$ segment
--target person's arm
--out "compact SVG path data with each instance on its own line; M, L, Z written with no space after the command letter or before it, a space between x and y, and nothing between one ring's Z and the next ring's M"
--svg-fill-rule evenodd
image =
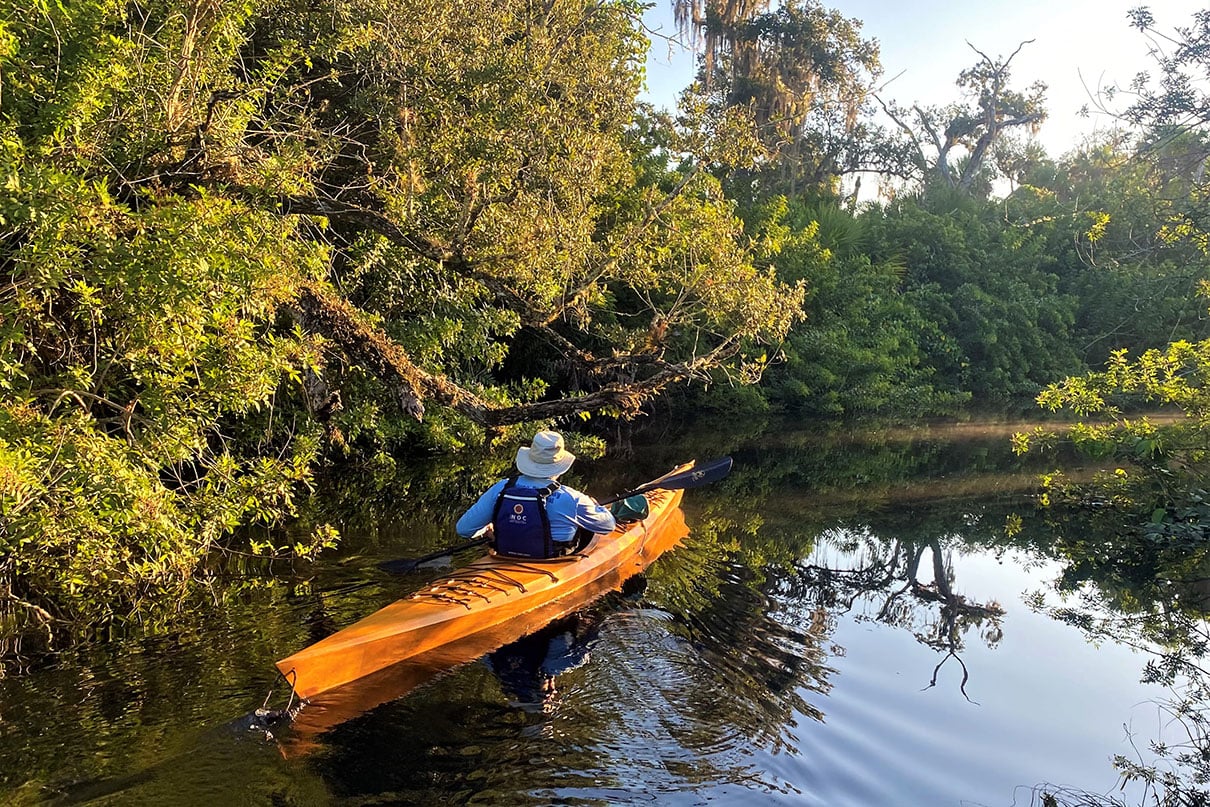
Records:
M596 534L606 534L613 531L616 527L616 522L614 517L608 509L598 504L590 497L582 493L577 496L576 521L577 525Z
M458 535L465 538L471 537L477 532L491 523L493 513L499 494L507 480L501 480L484 492L480 497L458 520L455 528Z

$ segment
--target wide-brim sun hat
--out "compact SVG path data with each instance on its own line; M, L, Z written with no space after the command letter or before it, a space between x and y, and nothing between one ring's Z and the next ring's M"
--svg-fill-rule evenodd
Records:
M566 450L563 437L559 433L551 431L539 431L534 437L530 446L520 448L517 453L515 463L523 475L540 478L553 478L567 471L575 460L575 455Z

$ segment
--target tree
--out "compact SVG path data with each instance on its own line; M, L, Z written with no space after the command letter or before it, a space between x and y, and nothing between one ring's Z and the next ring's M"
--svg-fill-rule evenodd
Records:
M1024 91L1010 89L1010 64L1028 41L1022 43L1006 59L995 60L971 45L980 60L959 74L956 85L972 100L942 108L929 108L913 105L908 111L893 103L879 101L883 109L911 144L910 151L918 179L935 178L949 187L971 192L984 171L989 168L995 145L1006 132L1023 126L1035 131L1047 115L1043 107L1046 86L1037 81ZM954 162L954 150L957 146L965 150L965 158L959 165Z
M925 323L920 328L919 345L933 371L929 381L937 390L952 394L966 393L981 401L1004 401L1033 394L1051 379L1082 367L1070 342L1076 300L1061 292L1049 252L1052 246L1046 232L1031 228L1006 226L1001 206L943 186L930 188L919 197L902 199L869 211L865 217L870 234L870 255L875 262L895 258L904 268L904 299Z
M1176 158L1165 167L1142 157L1134 138L1121 131L1092 139L1059 160L1022 161L1018 175L1019 187L1004 200L1005 217L1016 227L1031 229L1049 242L1046 251L1061 291L1078 299L1072 335L1087 367L1101 367L1114 349L1125 348L1136 353L1180 339L1194 341L1205 336L1204 306L1196 297L1197 285L1208 276L1205 258L1192 244L1166 237L1168 197L1181 192L1187 181Z
M1125 348L1113 352L1105 371L1070 378L1046 388L1038 403L1052 409L1068 409L1080 417L1109 416L1109 425L1081 426L1076 439L1093 450L1130 459L1139 467L1148 493L1139 496L1141 515L1153 514L1157 522L1172 518L1172 509L1183 507L1201 488L1210 416L1210 400L1203 382L1210 359L1210 339L1178 340L1144 350L1133 360ZM1203 168L1207 145L1206 127L1210 120L1210 95L1204 86L1210 75L1205 46L1210 40L1210 12L1195 13L1193 24L1170 35L1160 32L1146 7L1131 12L1133 25L1154 38L1153 54L1161 74L1158 86L1151 85L1144 73L1131 85L1136 98L1123 114L1123 120L1142 128L1129 175L1139 190L1134 193L1150 211L1151 232L1143 231L1143 251L1152 254L1176 248L1179 264L1193 264L1192 283L1205 273L1205 257L1210 246L1204 225L1205 182ZM1184 416L1175 424L1159 427L1145 420L1123 419L1121 405L1141 401L1150 406L1176 407ZM1114 219L1106 214L1100 223L1098 239ZM1203 294L1207 287L1204 279L1198 285ZM1030 442L1022 437L1021 446L1026 450Z
M179 593L199 564L239 526L288 517L323 454L349 448L342 435L365 424L403 445L451 448L522 422L598 412L630 416L667 386L725 364L742 365L745 349L782 335L798 313L801 294L756 265L741 223L707 167L726 152L725 142L642 114L635 103L645 42L636 30L640 7L628 0L528 2L219 0L38 3L0 2L0 217L0 248L6 273L0 295L0 608L33 620L94 621L138 611L151 593ZM510 355L521 341L559 352L562 370L541 377ZM315 547L332 538L320 528Z
M767 9L771 0L673 0L674 19L682 34L687 35L695 48L700 43L702 47L705 79L707 83L713 80L718 53L729 51L733 46L733 37L736 28Z
M861 116L872 86L880 72L877 42L860 38L860 22L811 0L791 0L772 12L761 13L758 7L716 9L711 5L694 5L698 17L681 15L694 31L705 31L705 50L698 88L715 110L744 109L752 117L765 152L754 171L743 172L732 181L748 185L739 194L745 198L818 192L835 193L838 177L867 168L874 150L872 132Z
M503 338L519 328L553 344L591 388L577 399L506 405L486 399L438 365L425 367L402 351L384 360L418 402L430 397L483 425L501 425L584 411L636 412L642 402L671 382L686 379L734 356L744 339L774 336L793 314L767 276L751 268L727 204L698 167L676 177L636 173L630 135L642 43L634 35L631 7L621 3L604 6L567 2L532 20L516 9L468 8L440 14L440 32L403 29L394 40L368 43L363 53L338 64L335 92L348 83L358 105L372 111L355 143L334 155L323 180L285 199L287 211L325 217L339 244L361 237L384 238L392 261L407 273L429 264L457 283L454 299L480 298L471 308L490 311ZM619 331L616 322L598 324L620 294L642 301ZM497 18L504 45L480 48L476 25ZM681 332L682 340L650 350L645 340L652 331ZM305 69L293 80L296 87L331 80ZM706 269L729 282L711 286L702 283ZM302 110L290 126L304 127L312 110ZM408 11L370 9L385 19ZM368 77L358 63L375 66ZM596 347L613 354L599 359Z
M765 206L763 227L767 230L785 229L777 250L778 271L784 280L806 280L805 321L795 326L781 347L783 359L768 371L764 395L785 412L831 417L887 412L907 416L936 411L954 402L932 390L927 359L919 348L925 321L901 292L905 267L892 256L875 264L869 256L868 220L854 216L832 204L789 204L780 198Z

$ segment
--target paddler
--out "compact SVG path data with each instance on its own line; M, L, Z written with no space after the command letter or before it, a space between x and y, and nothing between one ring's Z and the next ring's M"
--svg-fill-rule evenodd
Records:
M540 431L533 437L531 445L519 448L514 462L519 473L492 485L457 521L456 530L460 536L470 537L490 524L494 533L492 545L497 554L536 559L557 557L575 551L577 532L581 528L590 533L607 534L616 528L615 518L608 509L598 504L588 495L558 483L558 478L572 466L576 456L566 450L563 435L553 431Z

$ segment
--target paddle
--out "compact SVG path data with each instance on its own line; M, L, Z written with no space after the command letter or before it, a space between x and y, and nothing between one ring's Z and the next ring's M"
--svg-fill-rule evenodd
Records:
M673 471L627 492L599 502L603 506L655 489L689 489L712 483L726 477L730 472L733 462L729 456L700 465L696 464L692 467L683 471Z
M462 550L489 543L490 537L475 537L466 542L415 558L405 558L383 561L377 564L381 570L394 574L402 574L412 571L418 566L426 562L454 554ZM482 536L486 531L486 527L475 535Z
M606 505L655 489L689 489L712 483L726 477L732 468L732 458L726 457L680 471L673 471L634 489L598 503ZM405 558L383 561L378 564L378 568L394 574L402 574L411 571L423 563L453 554L466 549L488 543L491 538L485 537L486 527L466 542L415 558Z

